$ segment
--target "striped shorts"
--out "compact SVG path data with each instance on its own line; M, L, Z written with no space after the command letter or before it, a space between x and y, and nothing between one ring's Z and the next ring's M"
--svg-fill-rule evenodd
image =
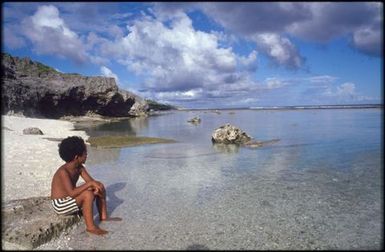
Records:
M79 211L80 210L77 204L75 199L69 196L66 197L61 199L53 199L51 202L52 205L54 210L57 214L63 215L67 215L75 213Z

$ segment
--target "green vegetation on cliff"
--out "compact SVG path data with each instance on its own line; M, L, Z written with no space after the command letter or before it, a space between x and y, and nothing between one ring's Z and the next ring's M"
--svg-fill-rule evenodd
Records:
M166 104L162 104L155 101L154 100L146 99L146 103L147 102L149 106L149 110L159 111L162 110L171 110L178 109L175 106Z
M57 73L59 72L54 69L50 67L39 62L36 62L37 69L39 74L46 73Z

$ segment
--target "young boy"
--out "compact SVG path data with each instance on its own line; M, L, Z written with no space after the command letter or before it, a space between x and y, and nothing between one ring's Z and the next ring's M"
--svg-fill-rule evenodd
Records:
M100 221L120 221L122 218L108 218L107 215L106 192L104 186L101 182L94 180L89 174L83 164L86 162L87 156L87 149L84 141L81 137L73 136L65 138L59 145L59 155L66 163L61 166L56 172L53 177L51 187L51 196L53 209L58 214L66 215L75 213L81 210L83 214L86 227L86 231L98 235L102 235L108 233L108 231L102 229L96 225L93 220L93 203L95 199L99 215ZM80 175L84 179L85 183L77 187L75 187Z

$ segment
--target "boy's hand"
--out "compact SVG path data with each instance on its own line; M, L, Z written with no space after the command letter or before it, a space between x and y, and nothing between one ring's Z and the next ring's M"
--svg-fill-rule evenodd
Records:
M98 187L91 187L89 188L88 189L88 190L93 192L93 194L99 196L99 197L103 197L103 195L101 191Z
M105 189L104 186L101 182L97 181L95 181L98 185L101 192L104 193L105 193Z
M97 195L101 197L104 197L105 193L105 189L103 184L101 182L94 180L91 182L91 186L90 188L94 193L94 195Z

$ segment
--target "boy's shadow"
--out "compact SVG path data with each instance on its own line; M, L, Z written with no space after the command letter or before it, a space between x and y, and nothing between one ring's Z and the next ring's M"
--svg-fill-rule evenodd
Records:
M116 183L108 186L107 186L106 190L107 196L107 210L109 217L113 211L120 205L125 201L119 198L115 195L116 192L121 190L125 187L127 183ZM94 212L94 220L96 217L97 221L99 218L99 214L95 205Z

